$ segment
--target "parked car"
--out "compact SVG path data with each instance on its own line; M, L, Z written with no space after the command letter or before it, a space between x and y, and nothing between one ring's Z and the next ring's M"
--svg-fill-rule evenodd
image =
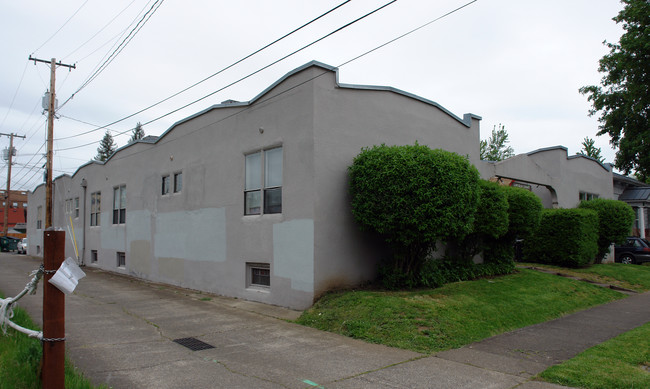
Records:
M24 238L17 242L17 253L22 254L26 254L27 246L27 238Z
M615 262L626 264L639 264L643 262L650 262L650 243L648 240L636 237L628 237L623 245L615 245Z

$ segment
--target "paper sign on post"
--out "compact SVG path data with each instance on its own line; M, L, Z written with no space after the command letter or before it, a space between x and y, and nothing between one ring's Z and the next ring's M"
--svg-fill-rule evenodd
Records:
M87 275L83 272L72 258L68 257L61 265L60 267L52 277L49 282L55 286L65 294L69 294L73 292L77 285L80 279Z

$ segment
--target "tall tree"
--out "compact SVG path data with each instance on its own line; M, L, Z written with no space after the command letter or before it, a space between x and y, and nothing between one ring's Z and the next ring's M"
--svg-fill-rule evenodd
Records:
M498 128L495 125L488 140L480 140L480 156L481 160L496 161L500 161L514 156L514 150L511 146L507 146L508 141L508 134L503 125L499 123Z
M595 140L591 138L585 137L582 143L583 147L582 151L578 151L578 154L584 155L592 158L602 163L604 162L605 158L601 154L601 148L595 147Z
M142 123L138 122L133 130L132 135L129 141L129 143L131 143L137 140L144 138L145 134L141 124Z
M603 42L611 51L599 60L599 72L605 73L600 86L584 86L579 91L588 96L588 100L592 102L592 108L589 112L590 116L600 112L598 135L609 134L611 138L610 143L618 149L615 160L615 166L627 174L633 171L644 181L650 176L650 2L646 0L622 0L624 7L613 20L617 23L621 23L624 30L618 44Z
M114 141L112 136L107 129L104 136L101 141L99 146L97 149L97 155L95 156L95 160L105 162L116 150L117 146Z

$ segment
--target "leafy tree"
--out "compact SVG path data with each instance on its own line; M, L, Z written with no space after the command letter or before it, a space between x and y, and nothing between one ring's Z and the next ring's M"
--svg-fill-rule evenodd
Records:
M600 125L598 135L609 134L611 138L610 143L618 149L615 160L615 166L627 174L635 170L643 181L650 176L650 2L646 0L622 0L624 7L613 20L622 24L624 32L618 44L603 42L611 51L599 60L599 72L605 73L600 86L585 86L580 89L580 93L588 95L588 100L592 102L592 108L589 112L590 116L601 112L599 119Z
M129 141L129 143L131 143L137 140L144 138L145 134L141 124L142 123L138 122L133 130L132 135Z
M101 141L99 146L97 149L97 155L95 156L95 160L105 162L116 150L117 146L114 141L112 136L107 129L104 136Z
M601 156L601 149L595 146L595 140L588 137L585 137L582 143L583 147L582 151L578 151L578 154L584 155L592 158L596 160L601 163L604 163L605 158Z
M363 149L348 169L350 176L350 190L353 216L362 229L378 232L393 249L394 255L389 265L388 274L397 274L407 279L404 283L412 285L426 257L437 241L465 235L472 231L479 192L479 173L466 158L454 153L438 149L434 150L417 144L410 146L377 146Z
M596 263L601 263L604 256L608 251L611 243L622 243L626 238L630 232L633 223L635 219L635 214L631 206L624 202L619 200L603 199L598 198L580 203L579 208L595 210L598 215L598 254L596 258Z
M499 123L498 128L495 125L488 140L480 140L480 156L481 160L496 161L500 161L514 156L514 149L506 144L509 143L508 134L503 125Z

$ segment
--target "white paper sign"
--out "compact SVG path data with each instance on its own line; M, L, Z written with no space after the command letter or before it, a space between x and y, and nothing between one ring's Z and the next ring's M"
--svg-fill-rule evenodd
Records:
M49 282L55 286L64 293L68 294L72 293L78 284L78 281L86 275L79 267L73 259L69 257L62 263L60 267L52 277Z

